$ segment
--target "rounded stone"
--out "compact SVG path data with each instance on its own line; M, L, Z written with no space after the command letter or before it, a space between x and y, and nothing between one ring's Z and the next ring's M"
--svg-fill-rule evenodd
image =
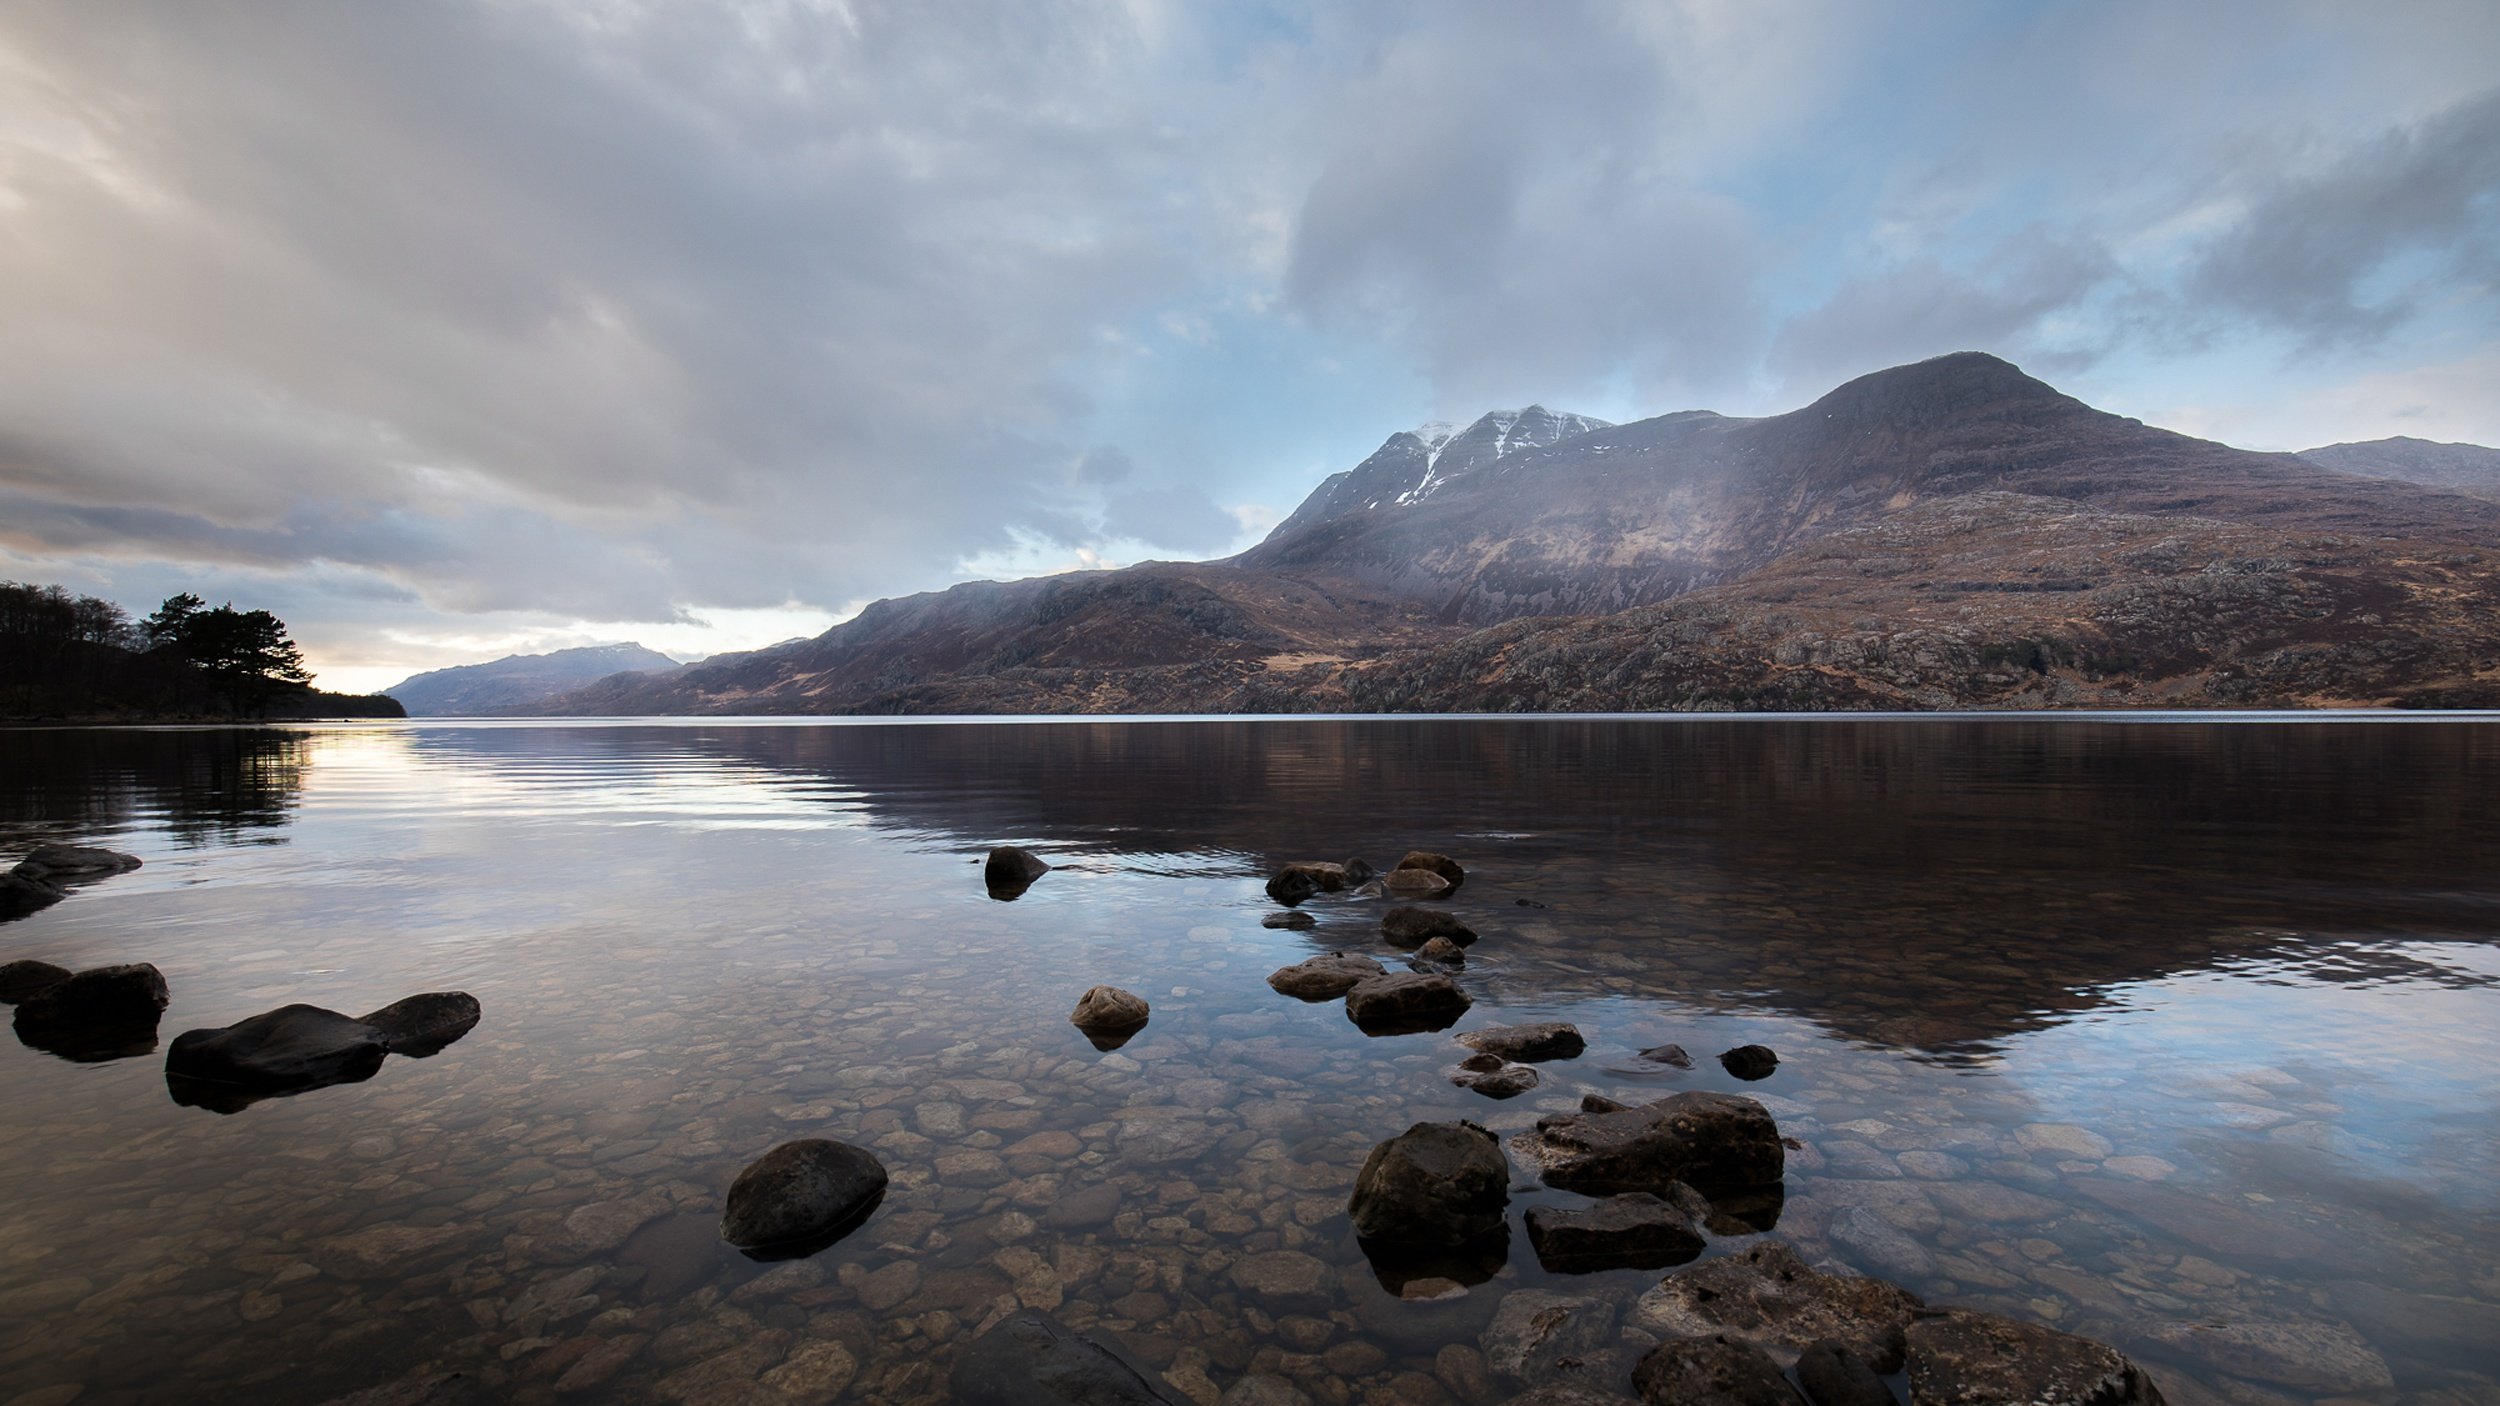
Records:
M805 1139L782 1144L743 1170L730 1187L721 1224L722 1239L743 1250L757 1250L801 1245L841 1234L873 1208L888 1183L887 1170L871 1152L829 1139Z

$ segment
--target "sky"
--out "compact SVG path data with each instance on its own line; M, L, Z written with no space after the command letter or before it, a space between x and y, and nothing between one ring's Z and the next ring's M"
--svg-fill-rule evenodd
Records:
M0 578L58 583L144 611L179 590L280 614L326 686L361 692L446 664L629 638L685 658L816 633L872 600L968 580L1237 551L1396 430L1531 403L1622 421L1691 408L1776 414L1861 373L1957 349L1990 350L2100 407L2255 449L2405 435L2500 443L2500 3L2098 0L1211 3L1201 0L815 2L8 0L0 26Z

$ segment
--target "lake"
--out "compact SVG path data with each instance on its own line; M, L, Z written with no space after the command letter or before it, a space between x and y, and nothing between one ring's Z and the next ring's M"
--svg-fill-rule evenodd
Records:
M1758 1097L1794 1140L1783 1195L1751 1214L1805 1257L2118 1344L2180 1405L2335 1400L2490 1406L2500 1383L2500 726L2472 720L1964 719L1469 719L355 725L0 732L0 864L40 839L105 844L146 864L0 929L0 960L155 964L171 986L161 1039L301 1000L355 1014L419 991L471 991L485 1018L465 1040L356 1082L219 1112L170 1098L161 1053L84 1063L0 1041L0 1402L296 1402L457 1370L503 1401L943 1401L954 1353L1018 1304L1117 1343L1179 1399L1208 1403L1255 1371L1327 1402L1497 1402L1524 1385L1492 1375L1480 1341L1505 1295L1538 1289L1625 1310L1661 1272L1548 1273L1520 1233L1483 1283L1403 1283L1355 1242L1345 1198L1369 1148L1421 1120L1472 1119L1507 1137L1593 1093L1633 1102L1694 1088ZM1508 1101L1459 1088L1449 1033L1366 1037L1336 1005L1271 992L1272 969L1338 948L1384 958L1377 896L1320 894L1307 933L1265 928L1267 874L1287 860L1395 860L1418 847L1457 857L1469 876L1446 906L1479 932L1459 979L1476 1005L1454 1028L1569 1020L1588 1046ZM811 1259L757 1263L719 1242L721 1197L739 1169L782 1140L817 1135L875 1149L893 1182L867 1225ZM1097 982L1146 996L1152 1022L1120 1049L1098 1051L1067 1018ZM1057 867L1012 902L985 893L978 861L998 843L1025 844ZM1757 1042L1779 1052L1770 1078L1738 1081L1712 1057ZM2187 1322L2249 1325L2224 1352L2160 1330ZM1636 1053L1670 1041L1696 1056L1683 1070ZM1764 1238L1730 1223L1708 1255ZM1529 1186L1511 1209L1573 1200Z

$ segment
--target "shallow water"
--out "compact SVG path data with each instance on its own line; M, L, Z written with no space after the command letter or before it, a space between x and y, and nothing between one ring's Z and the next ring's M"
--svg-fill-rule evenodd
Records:
M1591 1092L1629 1099L1700 1087L1758 1096L1798 1141L1772 1236L1921 1293L2117 1341L2152 1369L2173 1400L2500 1403L2500 725L2456 721L1450 720L927 724L457 725L0 733L0 860L43 838L109 844L147 863L0 930L0 960L155 963L173 990L162 1037L300 1000L357 1013L420 990L470 990L486 1019L443 1054L226 1116L171 1101L158 1056L76 1064L9 1042L0 1057L0 1402L314 1401L427 1372L460 1370L508 1401L942 1401L953 1352L1020 1303L1118 1342L1181 1398L1208 1403L1251 1371L1283 1376L1319 1401L1498 1401L1522 1387L1489 1374L1478 1340L1505 1293L1540 1288L1627 1306L1659 1273L1548 1274L1518 1234L1498 1275L1451 1298L1400 1299L1351 1237L1344 1198L1368 1147L1417 1121L1469 1117L1507 1135ZM1264 985L1273 968L1339 947L1380 955L1377 898L1321 895L1311 933L1265 930L1264 875L1284 859L1395 859L1409 847L1448 851L1470 869L1451 906L1481 932L1461 981L1477 1003L1457 1027L1572 1020L1590 1046L1525 1097L1496 1103L1447 1082L1464 1050L1440 1033L1378 1038ZM875 1147L894 1184L867 1227L810 1260L760 1265L718 1243L719 1197L747 1160L801 1135ZM2185 1321L2286 1324L2325 1361L2184 1354L2144 1331ZM1104 981L1147 996L1153 1022L1118 1052L1097 1052L1066 1020L1077 994ZM1027 843L1059 867L1013 903L986 896L976 861L999 842ZM1779 1050L1775 1075L1740 1083L1709 1056L1745 1042ZM1696 1054L1689 1072L1634 1057L1669 1040Z

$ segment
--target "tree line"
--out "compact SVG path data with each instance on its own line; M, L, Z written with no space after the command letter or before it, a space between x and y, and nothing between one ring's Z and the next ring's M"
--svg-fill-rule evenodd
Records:
M57 586L0 581L0 716L268 716L303 712L317 703L340 713L400 715L390 700L350 700L312 690L312 675L283 621L267 610L238 610L231 602L213 607L189 591L165 599L154 612L135 620L117 603Z

